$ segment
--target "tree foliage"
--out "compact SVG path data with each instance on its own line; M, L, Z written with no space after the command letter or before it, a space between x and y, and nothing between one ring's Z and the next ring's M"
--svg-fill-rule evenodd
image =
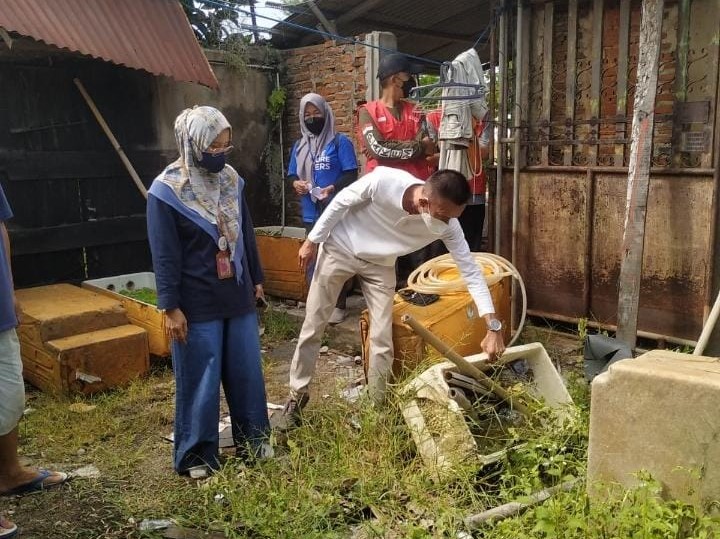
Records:
M231 7L222 7L196 0L179 0L188 18L198 40L204 46L210 48L217 48L227 40L240 38L237 27L241 14ZM247 6L250 0L222 0L226 4L232 4L238 6Z

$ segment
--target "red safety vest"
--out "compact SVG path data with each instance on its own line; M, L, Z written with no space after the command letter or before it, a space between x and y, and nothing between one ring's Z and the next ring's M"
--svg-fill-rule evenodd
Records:
M407 101L400 101L400 119L397 119L381 101L377 100L362 105L368 112L373 120L376 128L385 140L410 141L415 139L422 126L422 116L415 111L415 106ZM425 181L431 172L424 155L413 159L403 160L384 160L380 163L377 159L368 156L365 171L369 172L381 165L404 170ZM363 133L364 125L359 125L358 139L365 143Z

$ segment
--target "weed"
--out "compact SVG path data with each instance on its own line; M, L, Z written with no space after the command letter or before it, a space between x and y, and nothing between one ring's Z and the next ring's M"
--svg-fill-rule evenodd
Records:
M271 306L264 311L262 317L265 330L264 337L266 340L275 341L289 340L298 336L299 330L299 323L285 311L276 309Z

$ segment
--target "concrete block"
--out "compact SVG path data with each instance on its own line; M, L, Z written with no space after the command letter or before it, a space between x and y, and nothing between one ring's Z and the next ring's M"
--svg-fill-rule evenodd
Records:
M588 472L588 483L591 496L604 496L610 483L631 487L638 484L636 473L644 469L663 485L663 495L701 505L720 498L720 416L716 410L720 399L720 359L656 350L636 358L619 361L594 380L592 386ZM693 480L688 470L699 474L699 479Z

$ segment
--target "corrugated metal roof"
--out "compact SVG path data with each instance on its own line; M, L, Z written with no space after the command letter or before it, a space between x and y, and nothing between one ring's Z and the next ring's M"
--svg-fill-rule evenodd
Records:
M452 60L456 55L472 46L478 37L492 20L491 0L444 0L440 2L433 0L314 0L317 6L331 22L335 22L340 35L350 37L376 30L391 31L396 35L399 51L437 62ZM280 23L274 26L272 41L280 48L296 47L322 41L323 37ZM301 4L289 8L293 13L286 19L293 23L313 28L318 25L318 20L309 7ZM483 61L489 59L489 49L482 43L476 47ZM352 12L357 8L363 12L348 20L347 13Z
M195 82L213 88L218 88L218 82L179 3L174 0L0 0L0 27L60 48L64 48L131 68L144 70L157 75L165 75L179 81Z

